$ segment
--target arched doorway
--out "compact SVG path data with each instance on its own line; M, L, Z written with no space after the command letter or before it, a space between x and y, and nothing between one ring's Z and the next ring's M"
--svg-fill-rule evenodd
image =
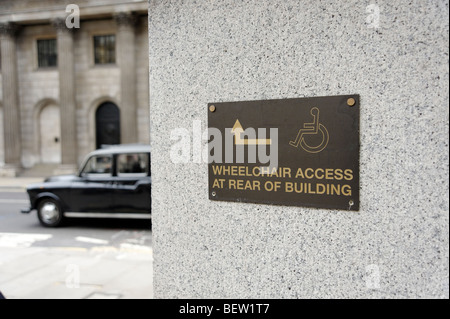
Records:
M39 127L40 147L40 151L41 163L52 164L61 164L61 142L60 111L58 106L54 104L49 104L42 109L39 115Z
M107 145L120 144L120 111L118 107L114 103L110 102L105 102L99 106L97 110L95 115L96 127L96 145L97 149L103 145Z

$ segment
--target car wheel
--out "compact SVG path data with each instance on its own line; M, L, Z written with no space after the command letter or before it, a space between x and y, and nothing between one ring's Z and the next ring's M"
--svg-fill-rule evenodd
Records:
M46 227L57 227L62 225L63 219L63 213L60 204L56 200L48 198L49 199L44 199L39 203L38 210L38 217L41 224Z

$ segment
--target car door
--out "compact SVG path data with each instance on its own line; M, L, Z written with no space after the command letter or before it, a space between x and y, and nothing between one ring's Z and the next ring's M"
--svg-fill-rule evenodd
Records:
M113 173L113 156L109 154L105 155L94 155L89 158L80 174L80 178L72 184L71 193L71 207L73 212L92 213L109 213L114 212L113 196L115 187Z
M117 176L115 182L115 192L114 199L115 210L117 213L138 214L150 214L151 192L150 159L150 153L127 153L125 154L118 154L116 159L117 167Z

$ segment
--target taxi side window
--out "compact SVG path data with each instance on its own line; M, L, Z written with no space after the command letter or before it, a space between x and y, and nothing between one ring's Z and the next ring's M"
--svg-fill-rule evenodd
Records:
M112 170L112 157L103 155L101 156L94 156L90 158L85 167L83 171L83 174L111 174Z
M128 154L120 154L117 159L118 168L117 172L119 176L124 176L133 175L146 176L148 171L148 154L144 153L132 153Z

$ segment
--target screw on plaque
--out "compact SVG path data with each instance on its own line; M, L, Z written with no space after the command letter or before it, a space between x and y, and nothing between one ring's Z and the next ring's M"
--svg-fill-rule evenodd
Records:
M353 98L348 98L347 101L347 105L351 107L355 105L356 104L356 100Z
M209 106L210 113L211 112L215 112L216 111L216 107L213 105Z
M349 208L348 209L350 210L354 204L355 204L353 200L350 200L349 203Z

